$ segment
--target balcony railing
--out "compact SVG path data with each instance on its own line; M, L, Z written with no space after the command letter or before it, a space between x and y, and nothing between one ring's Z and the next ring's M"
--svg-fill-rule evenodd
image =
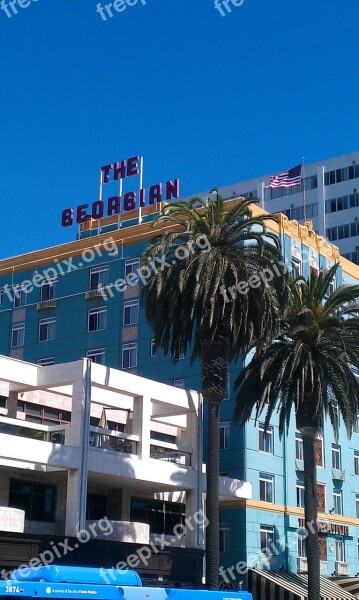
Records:
M51 299L43 301L37 303L37 311L46 310L52 309L57 307L57 300L55 299Z
M191 466L191 453L192 452L180 449L173 444L166 444L165 448L164 443L158 444L152 443L150 447L150 458L170 462L176 463L185 466ZM172 447L166 447L171 445Z
M308 567L307 558L305 557L298 557L297 560L297 569L298 573L307 573L308 571Z
M349 563L344 562L340 561L336 561L335 566L335 574L338 576L346 576L350 575L350 567Z
M14 419L10 419L5 417L0 417L0 434L6 434L36 440L49 442L64 445L65 443L65 430L64 426L57 426L37 425L23 421L24 420L19 421Z
M104 450L109 450L122 453L137 455L138 451L138 437L123 433L110 430L106 430L96 427L90 427L89 440L89 446L93 448L98 448Z
M88 290L85 295L85 299L88 300L96 300L102 298L102 299L106 299L107 295L106 289L102 287L98 288L97 288L90 290Z
M332 478L338 480L345 481L345 471L341 469L338 469L332 468Z

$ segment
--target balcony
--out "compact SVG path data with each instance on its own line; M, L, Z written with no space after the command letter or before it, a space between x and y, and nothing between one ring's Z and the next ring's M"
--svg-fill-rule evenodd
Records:
M349 563L339 561L335 561L335 575L338 576L349 576L350 574L350 567Z
M90 290L88 290L85 295L85 299L88 300L106 299L107 295L106 289L102 287L101 287Z
M298 557L297 560L297 572L300 573L307 573L308 571L308 567L307 558L305 557Z
M345 481L345 471L341 469L338 469L332 468L332 478L336 480Z
M94 427L90 427L89 440L89 446L92 448L98 448L104 450L110 450L121 453L136 455L138 454L138 444L139 440L138 436L123 433L100 428L92 426Z
M38 303L37 304L37 310L39 311L53 309L57 307L57 300L55 299L48 299L50 300L45 300Z

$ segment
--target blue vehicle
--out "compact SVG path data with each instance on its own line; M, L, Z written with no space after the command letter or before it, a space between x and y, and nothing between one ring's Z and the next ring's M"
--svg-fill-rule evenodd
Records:
M53 565L18 569L13 572L10 580L0 581L0 599L25 598L34 600L41 599L60 599L105 600L252 600L252 595L246 592L193 590L169 588L144 587L139 576L135 571L127 570L85 568Z

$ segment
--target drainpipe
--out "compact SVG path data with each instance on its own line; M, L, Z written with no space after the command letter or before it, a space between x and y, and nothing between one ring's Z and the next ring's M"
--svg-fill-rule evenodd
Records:
M84 358L83 380L84 392L84 420L82 444L81 484L80 503L79 528L80 532L86 530L86 515L87 493L88 465L89 440L90 422L91 394L91 359L87 358Z

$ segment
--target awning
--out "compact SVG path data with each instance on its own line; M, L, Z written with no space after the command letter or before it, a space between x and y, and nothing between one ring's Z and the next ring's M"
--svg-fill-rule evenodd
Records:
M307 600L307 575L303 574L293 574L282 572L255 570L250 569L248 572L248 587L253 596L253 600ZM332 580L322 576L320 577L321 597L322 600L353 600L354 596L345 589Z
M359 600L359 577L348 577L339 576L329 578L334 582Z

